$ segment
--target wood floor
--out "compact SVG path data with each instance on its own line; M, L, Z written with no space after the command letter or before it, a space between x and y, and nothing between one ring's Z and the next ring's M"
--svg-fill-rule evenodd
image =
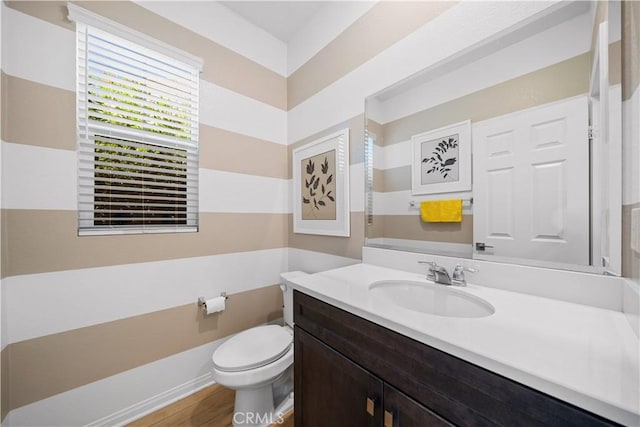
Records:
M130 427L168 427L181 426L198 427L202 426L213 427L228 427L232 425L233 408L235 395L234 391L218 385L213 385L141 418L128 425ZM286 414L282 424L274 424L274 426L285 427L293 427L293 410Z

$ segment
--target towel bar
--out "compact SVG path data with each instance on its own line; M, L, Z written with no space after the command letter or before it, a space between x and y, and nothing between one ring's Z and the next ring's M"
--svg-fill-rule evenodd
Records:
M419 203L413 200L412 200L410 201L409 202L409 207L412 208L419 208ZM468 198L470 199L463 199L463 204L473 205L473 198Z

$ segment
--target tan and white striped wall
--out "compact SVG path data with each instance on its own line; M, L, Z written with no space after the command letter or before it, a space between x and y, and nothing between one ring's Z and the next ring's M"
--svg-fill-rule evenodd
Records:
M245 328L281 318L281 295L278 287L279 273L295 267L314 272L358 261L363 232L347 247L337 248L329 243L319 248L304 240L297 249L288 247L291 234L290 177L287 132L286 46L215 3L135 3L125 2L79 2L83 7L203 58L205 67L201 79L200 232L191 234L76 237L75 79L75 34L73 24L66 20L65 2L6 2L2 4L2 181L2 417L4 425L56 425L109 424L122 422L211 382L209 357L222 339ZM224 290L231 296L224 314L203 318L195 303L198 296L212 296ZM351 7L350 19L330 28L337 35L371 7ZM213 20L203 27L197 17L207 14ZM353 125L352 138L362 134L363 125ZM351 206L361 213L363 204L355 196ZM363 174L355 164L353 175Z
M74 67L74 27L66 18L65 1L2 3L2 275L2 423L6 425L69 425L122 423L210 382L210 353L224 338L243 329L281 317L281 294L276 285L280 271L296 269L316 271L359 261L364 237L364 172L363 167L364 97L532 16L550 6L540 2L486 3L428 2L332 3L286 46L213 2L78 2L83 7L205 59L201 83L200 232L191 234L76 237L76 215ZM292 148L348 125L351 138L351 236L347 238L292 234L290 157ZM230 294L227 310L221 315L203 318L195 303L198 296L213 296L222 290Z
M123 421L211 382L209 361L214 347L224 338L245 328L280 319L282 299L278 285L279 273L288 269L289 187L286 130L286 77L271 64L264 65L215 41L132 2L92 2L79 5L205 59L201 83L200 136L200 232L187 234L78 237L76 229L75 76L75 27L66 17L66 2L8 2L3 4L2 121L2 404L4 425L81 425L101 420L109 424ZM226 311L219 315L203 317L196 305L197 296L214 296L223 290L230 294ZM252 50L265 51L266 38ZM276 57L278 43L271 41Z
M622 246L623 276L632 278L635 283L640 285L640 254L631 250L631 211L640 207L640 2L622 2L622 33L623 77L622 81L623 117L623 169ZM636 320L640 310L637 300L635 306Z

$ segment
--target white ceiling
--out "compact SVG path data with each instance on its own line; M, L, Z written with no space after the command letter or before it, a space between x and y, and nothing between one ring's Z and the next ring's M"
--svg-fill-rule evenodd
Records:
M221 1L222 4L253 24L263 29L272 35L287 44L298 30L304 26L320 9L328 3L325 1Z

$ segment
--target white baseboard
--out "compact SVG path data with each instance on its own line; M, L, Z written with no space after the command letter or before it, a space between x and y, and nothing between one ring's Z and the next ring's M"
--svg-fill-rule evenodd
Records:
M102 426L123 426L177 401L215 383L210 372L199 377L166 391L150 398L142 401L88 424L87 427Z

